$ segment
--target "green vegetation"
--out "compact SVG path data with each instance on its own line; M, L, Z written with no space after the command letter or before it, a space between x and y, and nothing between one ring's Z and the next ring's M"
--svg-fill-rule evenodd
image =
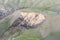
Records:
M14 39L17 40L43 40L42 36L41 35L38 30L34 29L33 30L31 29L32 30L28 30L24 32L23 33L23 34Z
M52 40L60 40L60 32L52 32L47 38L51 39Z
M59 24L60 24L59 22L60 22L59 19L60 19L60 3L59 0L53 0L53 1L51 1L51 3L49 2L49 0L46 0L46 1L40 1L38 0L38 1L34 0L33 2L32 0L18 0L16 1L16 0L8 0L7 3L5 5L4 2L0 3L0 8L5 6L8 5L10 7L16 9L16 8L20 8L23 9L24 11L26 11L26 12L39 12L46 16L47 22L44 23L44 24L41 25L41 27L38 28L45 29L48 32L52 31L53 28L52 27L60 26ZM39 31L35 29L32 30L31 28L30 30L27 30L25 32L23 32L24 33L15 38L15 40L43 40L43 38L42 36L41 33L39 33L40 30ZM15 16L15 14L12 14L4 18L5 18L0 20L0 36L3 35L9 28L12 24L17 19L17 16L20 14L17 15ZM55 32L53 34L49 35L49 37L52 37L54 40L60 40L60 33L59 32ZM57 1L59 2L59 4L57 4ZM54 4L53 1L56 3ZM56 21L58 22L55 24ZM8 38L8 35L7 38ZM30 1L30 2L29 1ZM44 2L44 3L43 3ZM16 19L15 18L16 18ZM10 34L10 33L9 33ZM9 35L10 36L10 35ZM6 39L6 38L5 39Z

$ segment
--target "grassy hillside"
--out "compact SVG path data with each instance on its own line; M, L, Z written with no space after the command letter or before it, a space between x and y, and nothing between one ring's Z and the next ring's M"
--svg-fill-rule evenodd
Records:
M1 38L5 40L9 39L11 37L11 39L14 39L14 40L55 40L56 39L56 40L60 40L59 38L60 38L60 33L59 33L60 32L60 0L5 0L5 1L0 0L0 9L6 7L7 8L7 6L15 10L15 9L18 9L22 11L25 11L25 12L37 12L42 14L45 15L46 18L46 21L43 24L39 26L39 28L35 29L32 30L31 28L30 30L25 30L25 31L23 31L23 34L20 35L20 34L17 32L17 35L19 35L20 36L14 37L12 36L12 37L10 36L11 35L11 32L9 33L9 30L8 33L9 35L3 35L4 37ZM0 36L6 32L8 28L12 25L12 24L17 19L17 17L19 14L16 15L16 14L12 14L0 20ZM51 36L52 34L51 35L48 34L53 33L53 36ZM45 37L46 35L48 35L46 38ZM32 38L32 39L29 39L29 38ZM57 31L59 31L57 32ZM51 38L51 37L53 37ZM15 19L16 18L16 19ZM38 30L37 30L38 29ZM20 32L20 31L19 31ZM44 38L45 38L45 39Z

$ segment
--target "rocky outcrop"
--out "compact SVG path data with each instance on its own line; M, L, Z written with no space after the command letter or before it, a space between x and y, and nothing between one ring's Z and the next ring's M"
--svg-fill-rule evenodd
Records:
M20 14L17 16L19 16L12 25L13 26L15 27L20 24L20 26L22 26L26 28L32 28L36 27L44 21L45 19L44 15L39 13L29 12L31 13L27 12L23 12L17 11L16 14Z
M2 30L7 30L2 33L4 33L3 38L4 40L4 37L11 36L9 35L13 36L14 34L14 36L19 35L17 33L21 34L19 33L23 30L24 32L26 29L30 29L38 27L38 25L39 25L45 20L45 16L43 14L32 12L21 12L20 10L13 13L13 14L8 16L8 17L5 18L6 22L8 22L7 25L9 23L10 24L9 27L3 26L6 27ZM3 19L2 21L4 21ZM7 20L8 19L10 20ZM12 24L12 25L11 26L11 24ZM8 29L5 29L6 28ZM10 33L11 33L11 34L10 35Z
M15 10L12 8L6 5L7 6L2 6L4 7L0 8L0 20L8 16L9 15L11 15Z

